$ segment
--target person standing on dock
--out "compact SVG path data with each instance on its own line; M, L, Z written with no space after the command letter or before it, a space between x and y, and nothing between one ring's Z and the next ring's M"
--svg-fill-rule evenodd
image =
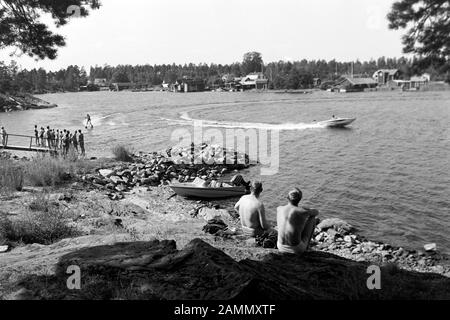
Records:
M66 130L65 129L63 130L65 131L61 130L60 135L60 149L62 149L63 151L64 147L64 142L65 134Z
M77 153L78 153L78 143L77 132L75 129L75 132L72 137L72 143Z
M60 141L60 133L58 128L55 135L55 149L59 149Z
M45 141L44 142L44 137L45 131L43 127L41 127L39 135L39 140L41 148L42 147L44 147Z
M39 133L37 125L35 125L34 128L35 142L36 146L39 146Z
M84 138L84 136L81 130L79 130L78 138L78 142L80 147L82 157L83 156L85 156Z
M7 133L3 126L2 126L0 130L0 139L3 146L4 147L6 147Z
M47 126L45 133L45 137L47 141L47 148L51 148L51 131L49 126Z
M65 157L68 154L70 146L70 140L69 131L67 131L65 136L64 138L63 147L63 151Z

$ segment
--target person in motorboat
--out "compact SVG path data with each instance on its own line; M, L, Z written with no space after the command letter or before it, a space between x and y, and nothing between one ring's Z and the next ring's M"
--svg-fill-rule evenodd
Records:
M255 237L262 234L271 228L268 223L266 219L264 206L262 202L259 198L263 190L262 183L257 181L256 181L251 184L250 191L251 189L251 194L242 196L233 208L239 213L243 232L246 235L250 237Z
M305 207L299 207L299 203L302 198L302 193L300 189L295 188L288 193L288 205L277 207L277 219L278 237L277 246L280 253L300 254L307 251L311 239L316 225L316 218L319 214L318 210L312 209Z
M234 176L233 176L230 181L231 185L236 186L244 186L249 193L250 189L250 181L245 181L242 175L238 174Z

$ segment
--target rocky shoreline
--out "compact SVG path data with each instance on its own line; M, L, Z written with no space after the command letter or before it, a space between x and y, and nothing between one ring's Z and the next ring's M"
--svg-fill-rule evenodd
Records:
M162 185L167 185L174 180L178 182L191 182L196 178L215 180L219 180L232 173L236 173L240 170L250 167L250 162L247 155L240 153L233 153L229 152L229 156L225 155L222 161L225 164L217 164L209 165L204 163L206 158L216 151L214 147L206 145L191 149L185 148L176 151L169 149L163 152L145 153L134 154L130 163L123 163L99 169L95 173L82 176L81 179L92 184L100 189L109 190L109 197L113 200L119 200L124 198L124 193L131 190L136 187L156 187Z
M57 104L52 104L28 94L15 94L13 95L0 93L0 112L7 112L20 111L34 109L44 109L57 107Z
M450 298L450 269L448 257L431 248L422 252L365 239L349 224L337 218L325 219L318 224L311 245L311 251L299 258L279 256L276 249L263 248L254 240L242 235L239 221L232 208L221 203L189 200L174 196L167 184L172 180L189 181L197 177L221 179L247 167L249 163L215 166L184 164L170 158L167 152L134 154L132 162L101 161L92 171L72 178L68 185L48 190L41 188L27 188L1 200L0 216L20 217L36 196L45 191L51 204L70 213L70 222L79 232L79 236L61 240L50 245L31 244L14 246L2 243L4 249L0 256L0 282L5 285L0 291L0 299L30 299L113 298L107 294L100 296L93 294L97 290L120 292L119 298L167 299L194 298L227 298L241 297L250 291L267 298L289 298L288 292L295 293L296 299L339 298L338 289L332 289L324 279L339 283L338 277L353 270L346 283L350 288L341 294L350 298L358 291L363 298L417 297L423 298L422 294L440 298ZM81 259L89 275L90 289L76 295L62 286L65 266ZM392 285L402 289L401 293L386 292L375 294L365 289L366 269L369 264L379 265ZM192 273L189 277L197 286L172 285L168 278L183 280L187 271ZM118 288L118 280L133 284L151 276L151 285L145 280L139 288ZM223 222L227 229L204 228L213 218ZM218 276L203 270L208 263L215 265ZM320 284L315 288L304 270ZM422 289L415 294L413 288L418 280ZM117 256L126 248L129 259ZM295 274L284 274L286 268L299 271ZM234 160L245 159L245 155L238 155ZM208 281L217 284L212 288ZM207 147L198 150L211 150Z
M396 264L407 270L438 273L450 277L450 258L438 252L434 246L423 250L406 249L379 242L371 241L356 233L355 228L346 222L337 218L326 219L318 224L314 234L314 238L311 245L314 250L333 253L357 261L368 261L381 264L386 263ZM219 179L229 173L236 173L243 168L247 168L250 164L218 165L213 166L201 165L193 166L175 163L163 153L154 153L135 155L133 163L120 166L115 166L109 169L98 169L96 175L83 176L81 180L91 182L95 186L105 190L109 190L108 195L111 200L119 200L125 198L126 193L137 187L160 187L168 185L170 180L174 179L179 182L192 181L196 176L205 179ZM213 204L200 201L199 205L189 214L192 216L205 206L213 207ZM224 208L233 216L232 208ZM241 160L245 159L245 155L240 155ZM214 214L210 214L209 218L214 218ZM240 225L234 225L238 230ZM220 207L216 204L216 208Z

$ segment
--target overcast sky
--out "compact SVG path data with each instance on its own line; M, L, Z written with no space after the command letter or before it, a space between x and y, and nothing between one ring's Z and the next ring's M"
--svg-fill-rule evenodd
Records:
M101 0L103 6L83 19L73 19L70 24L57 30L67 38L67 47L60 49L57 60L37 62L24 56L17 61L25 68L43 67L52 71L73 64L88 67L92 65L142 64L197 63L230 63L241 60L244 53L250 51L261 52L265 62L284 60L319 59L347 61L359 59L366 60L382 56L397 57L402 55L401 36L403 32L388 30L386 16L394 0L388 0L126 0ZM0 60L12 60L7 54L13 50L2 50L0 54Z

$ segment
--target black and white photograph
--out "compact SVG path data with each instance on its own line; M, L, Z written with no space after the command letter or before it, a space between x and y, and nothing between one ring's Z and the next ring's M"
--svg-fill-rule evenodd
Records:
M300 301L450 301L450 0L0 0L0 301L29 300L140 301L149 308L156 302L162 315L153 319L210 319L282 318L280 314L308 304Z

